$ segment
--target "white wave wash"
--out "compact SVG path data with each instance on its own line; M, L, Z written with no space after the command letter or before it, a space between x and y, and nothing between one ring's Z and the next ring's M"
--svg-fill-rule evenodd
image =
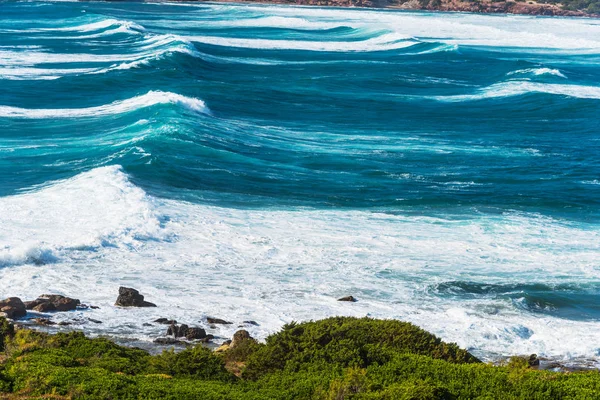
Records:
M233 38L213 36L186 36L186 39L191 41L220 46L259 49L282 50L294 50L317 51L340 52L359 52L382 51L400 49L410 47L419 43L403 35L389 33L362 41L313 41L291 40L260 39L240 38Z
M530 69L525 69L513 71L508 73L509 76L522 74L527 75L533 75L537 76L548 75L556 76L567 79L567 78L561 71L557 69L545 68L528 68Z
M150 341L164 331L164 327L142 325L159 317L169 317L191 324L204 325L207 314L235 321L256 320L261 326L247 328L261 339L293 320L319 319L333 314L405 319L466 348L506 354L537 354L561 358L596 357L600 340L600 322L579 322L524 312L507 301L490 299L458 300L432 295L430 288L440 282L461 280L488 283L530 283L592 282L600 278L596 259L600 248L600 233L596 226L578 226L532 215L509 215L465 221L450 221L433 218L397 216L357 211L263 211L220 208L152 198L128 181L127 176L117 167L102 167L27 194L0 198L0 261L1 297L18 296L29 299L46 292L62 293L102 307L97 310L75 312L105 322L100 326L87 326L88 331ZM160 306L156 309L121 310L113 307L119 285L134 286ZM237 329L235 324L210 331L227 338ZM351 293L361 301L352 304L337 302L336 298ZM57 314L56 319L74 318L75 314Z
M236 27L242 27L294 29L328 29L346 27L363 30L367 33L383 30L382 36L388 35L428 42L439 42L456 45L510 48L520 49L524 48L586 54L593 53L600 53L600 25L590 20L558 18L554 19L531 16L509 16L399 12L384 12L366 10L336 9L308 7L250 6L245 7L212 5L211 12L207 14L203 3L201 12L185 14L189 21L181 23L177 26L193 28L197 23L215 27L222 22L214 22L219 17ZM273 40L246 42L246 37L224 38L219 41L212 37L196 37L198 41L215 44L242 47L284 49L305 49L309 45L301 40ZM369 46L368 43L378 39L368 35L365 39L354 44L363 43L363 51L377 51L382 49L377 46ZM151 22L166 30L172 22L168 20ZM326 48L329 42L333 48L339 41L322 41ZM235 18L230 17L233 9Z
M175 93L158 91L150 91L147 94L95 107L67 109L29 109L7 106L0 106L0 117L35 119L52 118L67 118L96 117L126 113L160 104L174 104L196 112L210 114L210 111L203 101L199 99L180 95Z
M556 84L542 83L527 81L507 81L484 88L473 94L439 96L423 97L440 101L455 102L483 100L484 99L518 96L533 93L541 93L567 96L575 98L588 99L600 99L600 87L594 86L590 86L563 84Z

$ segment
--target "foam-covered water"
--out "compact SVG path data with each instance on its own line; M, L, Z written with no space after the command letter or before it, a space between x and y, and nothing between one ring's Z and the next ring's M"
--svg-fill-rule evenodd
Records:
M84 316L104 321L86 326L86 330L127 340L150 341L165 328L143 325L161 316L204 326L208 315L237 322L211 331L228 338L245 319L260 323L247 329L262 339L289 321L344 315L396 318L412 322L487 359L509 355L535 353L572 363L597 362L600 350L599 201L600 22L596 20L210 4L66 3L0 2L0 274L0 297L32 298L47 291L74 296L101 309L56 315L57 320ZM126 310L112 307L119 285L139 288L159 308ZM350 304L335 300L350 293L361 301Z

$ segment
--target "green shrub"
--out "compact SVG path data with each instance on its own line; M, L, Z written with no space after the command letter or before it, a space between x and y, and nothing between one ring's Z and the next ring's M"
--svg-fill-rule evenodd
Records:
M148 365L146 372L152 374L163 374L176 377L192 377L204 380L211 380L232 381L236 378L226 370L223 360L208 349L199 344L198 346L176 353L173 350L165 351L160 355L148 359Z
M268 372L286 369L292 371L297 371L307 367L311 368L318 364L325 366L338 365L345 368L350 367L365 368L372 364L384 364L396 353L424 354L455 363L467 363L480 362L475 357L453 344L448 344L431 334L409 323L393 320L375 320L368 318L335 317L319 321L286 325L281 332L269 337L265 346L259 348L249 356L244 378L255 379Z
M0 352L5 350L5 340L13 336L14 334L14 327L6 318L2 317L0 317Z
M102 338L90 339L78 333L52 335L20 329L6 341L5 351L0 354L0 398L104 399L243 400L368 400L555 399L600 399L600 375L599 371L582 373L560 373L530 369L526 358L514 357L504 366L494 366L482 363L465 351L407 323L355 318L332 318L322 321L287 325L281 332L269 337L265 345L249 341L220 356L200 346L177 353L170 350L154 357L141 350L122 347ZM241 379L234 376L225 369L225 362L248 363Z

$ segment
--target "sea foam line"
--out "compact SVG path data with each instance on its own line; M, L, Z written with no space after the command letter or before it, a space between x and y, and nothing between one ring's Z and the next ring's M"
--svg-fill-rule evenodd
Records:
M110 104L93 107L70 109L29 109L7 106L0 106L0 117L36 119L51 118L65 118L94 117L106 115L121 114L152 106L159 104L174 104L199 113L210 114L210 110L202 100L196 98L183 96L175 93L159 91L149 91L147 94L120 101L116 101Z
M480 90L479 93L472 94L426 97L428 98L440 101L451 102L474 101L492 98L497 98L517 96L533 93L540 93L565 96L583 99L600 99L600 87L592 86L561 84L553 84L524 81L509 81L491 85Z

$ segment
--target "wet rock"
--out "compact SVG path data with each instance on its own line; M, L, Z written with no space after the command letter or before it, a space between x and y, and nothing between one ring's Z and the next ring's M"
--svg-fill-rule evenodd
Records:
M243 321L243 324L256 326L260 326L259 325L256 321L250 320L246 321Z
M76 299L71 298L60 295L50 295L46 294L41 296L37 299L33 301L26 302L25 305L28 310L33 310L39 312L52 312L59 311L57 312L71 311L75 310L81 306L80 301Z
M102 321L97 320L90 318L88 318L88 322L89 321L96 324L102 324Z
M233 339L231 342L230 347L232 349L238 346L244 342L247 341L256 341L255 339L251 337L248 331L244 330L239 330L234 334Z
M56 325L56 323L47 318L36 318L32 320L35 324L40 325L49 326Z
M58 326L70 326L71 324L71 323L66 321L62 321L58 323Z
M145 327L149 327L153 326L152 324L148 323L143 323L142 326Z
M27 312L25 305L20 298L16 297L12 297L7 299L0 301L0 316L4 316L10 319L18 319L26 316Z
M205 330L201 328L188 328L188 329L185 334L185 337L189 340L196 340L208 338Z
M212 325L219 324L224 324L229 325L227 324L232 324L232 322L229 322L222 319L211 317L207 317L207 323Z
M41 313L52 312L57 311L57 310L54 304L48 301L46 301L40 303L31 309L34 311L41 312Z
M539 366L540 364L540 360L537 355L538 354L531 354L529 357L528 362L529 366Z
M188 326L184 324L180 325L177 325L174 323L169 326L169 327L167 331L167 336L173 336L177 338L180 337L184 337L186 332L189 327Z
M89 307L92 309L100 309L100 307L91 305Z
M338 301L351 302L357 302L358 300L352 296L344 296L346 297L339 298Z
M182 343L178 340L174 338L166 337L159 337L161 338L156 338L154 341L154 343L162 345L171 345L180 344Z
M184 337L189 340L196 340L205 339L208 337L205 330L201 328L194 327L190 328L189 326L185 324L179 325L179 326L173 323L170 326L167 331L167 336L172 336L176 338L180 338Z
M175 320L170 320L166 318L160 318L156 320L153 322L160 324L168 325L177 324L177 321Z
M152 303L148 302L144 300L144 296L140 294L137 290L131 288L121 287L119 289L119 295L116 301L115 305L123 307L156 307L156 305Z
M27 310L32 310L39 305L48 303L50 302L46 299L38 299L32 301L28 301L24 302L24 304Z
M50 302L56 307L56 311L69 311L76 310L78 305L80 305L80 300L71 298L60 295L50 295L46 294L39 297L40 300L46 299Z

